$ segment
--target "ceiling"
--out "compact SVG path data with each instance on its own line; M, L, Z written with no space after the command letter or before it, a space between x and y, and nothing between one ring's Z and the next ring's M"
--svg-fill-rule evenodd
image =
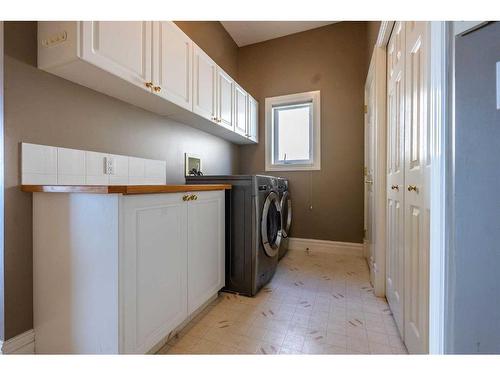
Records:
M272 39L312 29L334 23L333 21L221 21L222 24L234 40L239 47Z

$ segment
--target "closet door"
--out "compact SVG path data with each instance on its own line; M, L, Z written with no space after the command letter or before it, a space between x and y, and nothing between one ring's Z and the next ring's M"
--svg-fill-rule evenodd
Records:
M387 60L387 101L388 105L387 114L388 125L387 134L388 138L387 145L387 185L387 238L386 267L386 295L396 323L402 336L404 331L403 327L404 291L404 192L404 132L405 110L405 78L404 74L405 58L405 26L403 22L396 22L388 45Z
M404 207L405 217L405 292L404 335L406 345L410 353L426 353L428 349L428 329L429 231L430 208L428 202L428 191L426 182L430 167L430 159L428 155L430 143L430 134L428 128L427 93L428 39L427 22L406 22L406 36L405 73L406 93L405 144L405 182L406 186Z

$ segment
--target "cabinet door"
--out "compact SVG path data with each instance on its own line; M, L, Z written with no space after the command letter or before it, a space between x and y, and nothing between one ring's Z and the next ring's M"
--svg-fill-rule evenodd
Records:
M209 192L197 192L193 194L198 199L189 201L188 206L188 312L190 315L206 302L224 286L225 280L225 258L224 217L224 191L213 191Z
M234 90L234 80L226 73L222 69L218 68L217 71L217 122L222 126L231 130L234 130L234 108L233 104L234 96L233 94Z
M122 313L123 330L121 340L121 353L145 353L166 336L187 318L187 205L182 199L183 194L156 194L154 195L124 196L122 200L122 211L121 234L122 246L120 256L120 302Z
M248 121L247 119L248 125L248 133L249 139L253 140L254 142L258 142L258 102L252 97L248 94Z
M79 55L82 59L134 84L147 90L146 83L151 80L152 22L140 21L86 21L81 23L80 36L81 50Z
M153 89L157 94L178 105L192 111L192 41L171 21L153 22L153 37L154 41L153 56Z
M210 120L215 121L216 115L216 78L217 66L213 60L203 51L198 46L194 45L193 50L193 112L194 112Z
M235 103L235 107L234 111L235 115L235 131L240 134L247 137L248 135L247 117L248 99L248 95L239 85L235 84L235 97L234 99Z

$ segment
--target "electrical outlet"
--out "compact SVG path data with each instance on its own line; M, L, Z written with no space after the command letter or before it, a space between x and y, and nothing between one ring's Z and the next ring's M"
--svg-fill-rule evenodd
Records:
M115 161L113 158L107 157L104 160L104 168L105 172L103 173L110 175L114 175L115 173Z

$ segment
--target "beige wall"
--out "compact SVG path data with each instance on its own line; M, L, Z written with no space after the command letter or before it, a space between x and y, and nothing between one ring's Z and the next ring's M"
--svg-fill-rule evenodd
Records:
M6 22L5 27L5 249L5 338L10 338L32 328L32 203L31 194L19 191L20 152L19 147L20 141L130 155L167 161L167 178L169 183L183 183L184 152L194 152L203 156L204 172L212 174L228 174L237 172L238 147L221 139L190 127L166 119L47 73L36 68L36 22Z
M240 82L259 102L259 121L260 141L258 145L242 146L240 153L240 173L265 173L264 146L264 103L266 97L316 90L321 90L321 139L322 167L320 171L269 173L286 177L290 180L294 217L292 236L296 237L338 241L363 242L363 96L367 65L366 22L343 22L312 30L240 48L238 78Z
M224 28L220 22L214 21L175 21L176 24L203 50L223 69L231 76L237 80L238 52L238 47L232 38Z

